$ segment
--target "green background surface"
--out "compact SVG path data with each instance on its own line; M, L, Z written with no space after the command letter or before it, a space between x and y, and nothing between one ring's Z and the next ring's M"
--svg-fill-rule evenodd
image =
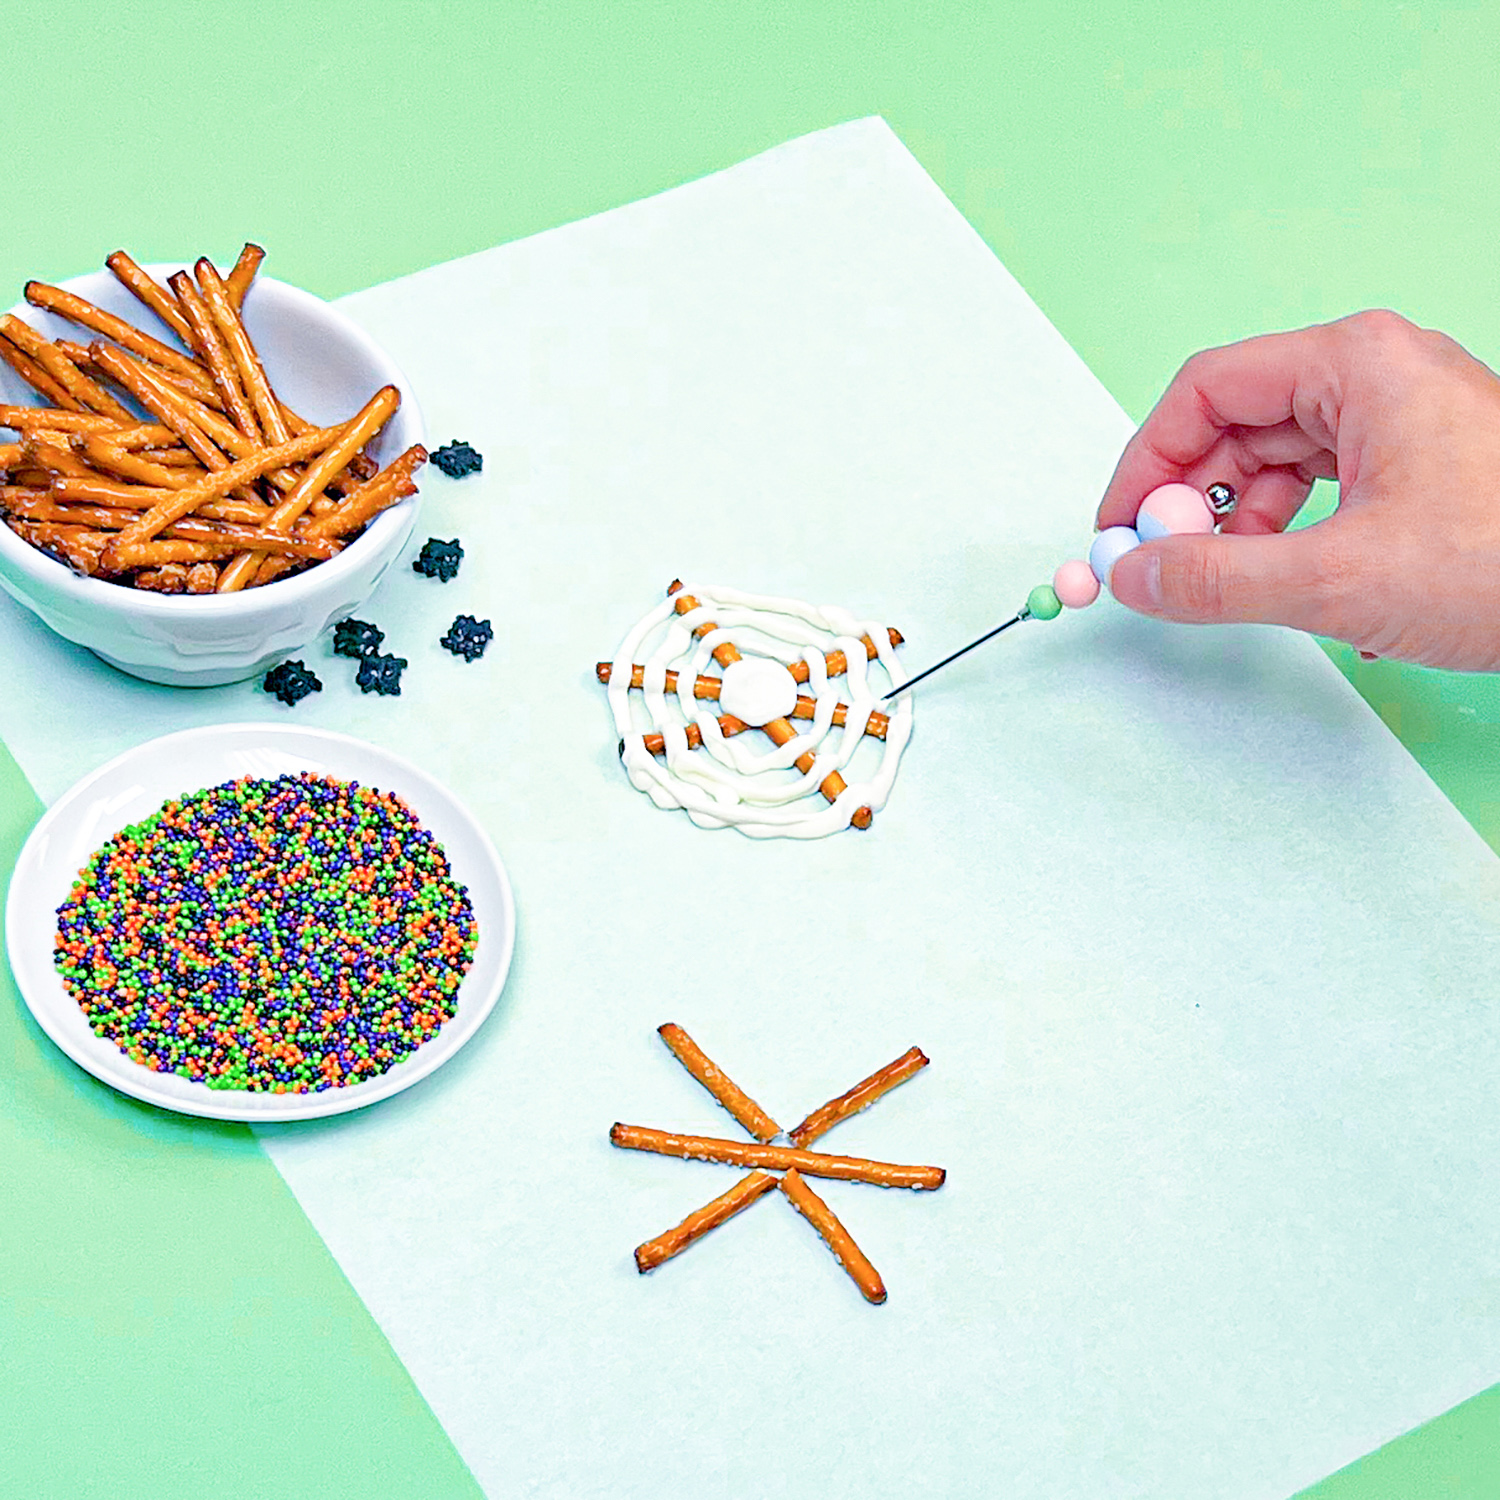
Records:
M1492 4L1229 3L825 4L450 3L94 4L10 4L0 304L32 276L55 279L94 266L121 245L142 261L208 254L228 260L247 237L267 245L269 272L330 297L682 183L814 128L881 113L1128 411L1139 419L1185 356L1205 345L1383 304L1450 333L1492 364L1500 357L1494 67L1500 55L1500 8ZM118 1098L57 1056L24 1015L7 974L0 997L0 1494L32 1497L473 1496L473 1481L289 1193L245 1130L177 1119ZM1334 660L1491 845L1500 849L1500 681L1366 663L1331 645ZM1500 1387L1306 1492L1320 1500L1489 1500L1500 1493ZM40 810L13 764L0 752L0 874ZM1097 497L1079 496L1081 531Z

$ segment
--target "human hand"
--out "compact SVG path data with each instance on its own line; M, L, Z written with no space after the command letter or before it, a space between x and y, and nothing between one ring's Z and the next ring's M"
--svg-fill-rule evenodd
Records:
M1365 653L1463 670L1500 671L1500 377L1446 336L1418 328L1392 312L1363 312L1328 324L1254 339L1197 354L1184 365L1121 457L1098 511L1098 526L1132 525L1141 500L1156 486L1182 480L1202 490L1217 480L1233 485L1240 501L1217 535L1172 536L1140 545L1115 564L1110 589L1121 602L1148 615L1189 622L1280 623L1349 642ZM1282 535L1318 478L1337 478L1341 493L1337 512L1313 526Z

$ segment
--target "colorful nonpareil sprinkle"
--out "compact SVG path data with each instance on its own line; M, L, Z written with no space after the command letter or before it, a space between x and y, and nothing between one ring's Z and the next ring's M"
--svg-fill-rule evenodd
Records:
M390 1070L431 1039L456 1012L460 984L478 946L473 908L440 846L396 795L307 773L230 782L186 795L112 837L89 861L59 911L54 962L93 1030L141 1065L215 1088L299 1094L358 1084Z

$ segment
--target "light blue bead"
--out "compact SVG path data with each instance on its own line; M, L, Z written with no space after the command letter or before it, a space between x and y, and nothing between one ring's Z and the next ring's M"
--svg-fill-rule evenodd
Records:
M1091 568L1101 584L1107 588L1111 571L1120 557L1140 544L1141 536L1132 527L1114 526L1101 531L1095 538L1090 548L1088 560Z
M1141 541L1157 540L1172 534L1167 526L1146 509L1142 509L1137 515L1135 529Z

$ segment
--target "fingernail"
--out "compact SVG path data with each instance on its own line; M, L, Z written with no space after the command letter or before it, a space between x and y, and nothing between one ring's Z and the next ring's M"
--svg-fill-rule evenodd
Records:
M1119 559L1111 573L1110 584L1111 591L1120 602L1130 607L1141 609L1159 608L1162 603L1161 560L1154 548L1129 552Z

